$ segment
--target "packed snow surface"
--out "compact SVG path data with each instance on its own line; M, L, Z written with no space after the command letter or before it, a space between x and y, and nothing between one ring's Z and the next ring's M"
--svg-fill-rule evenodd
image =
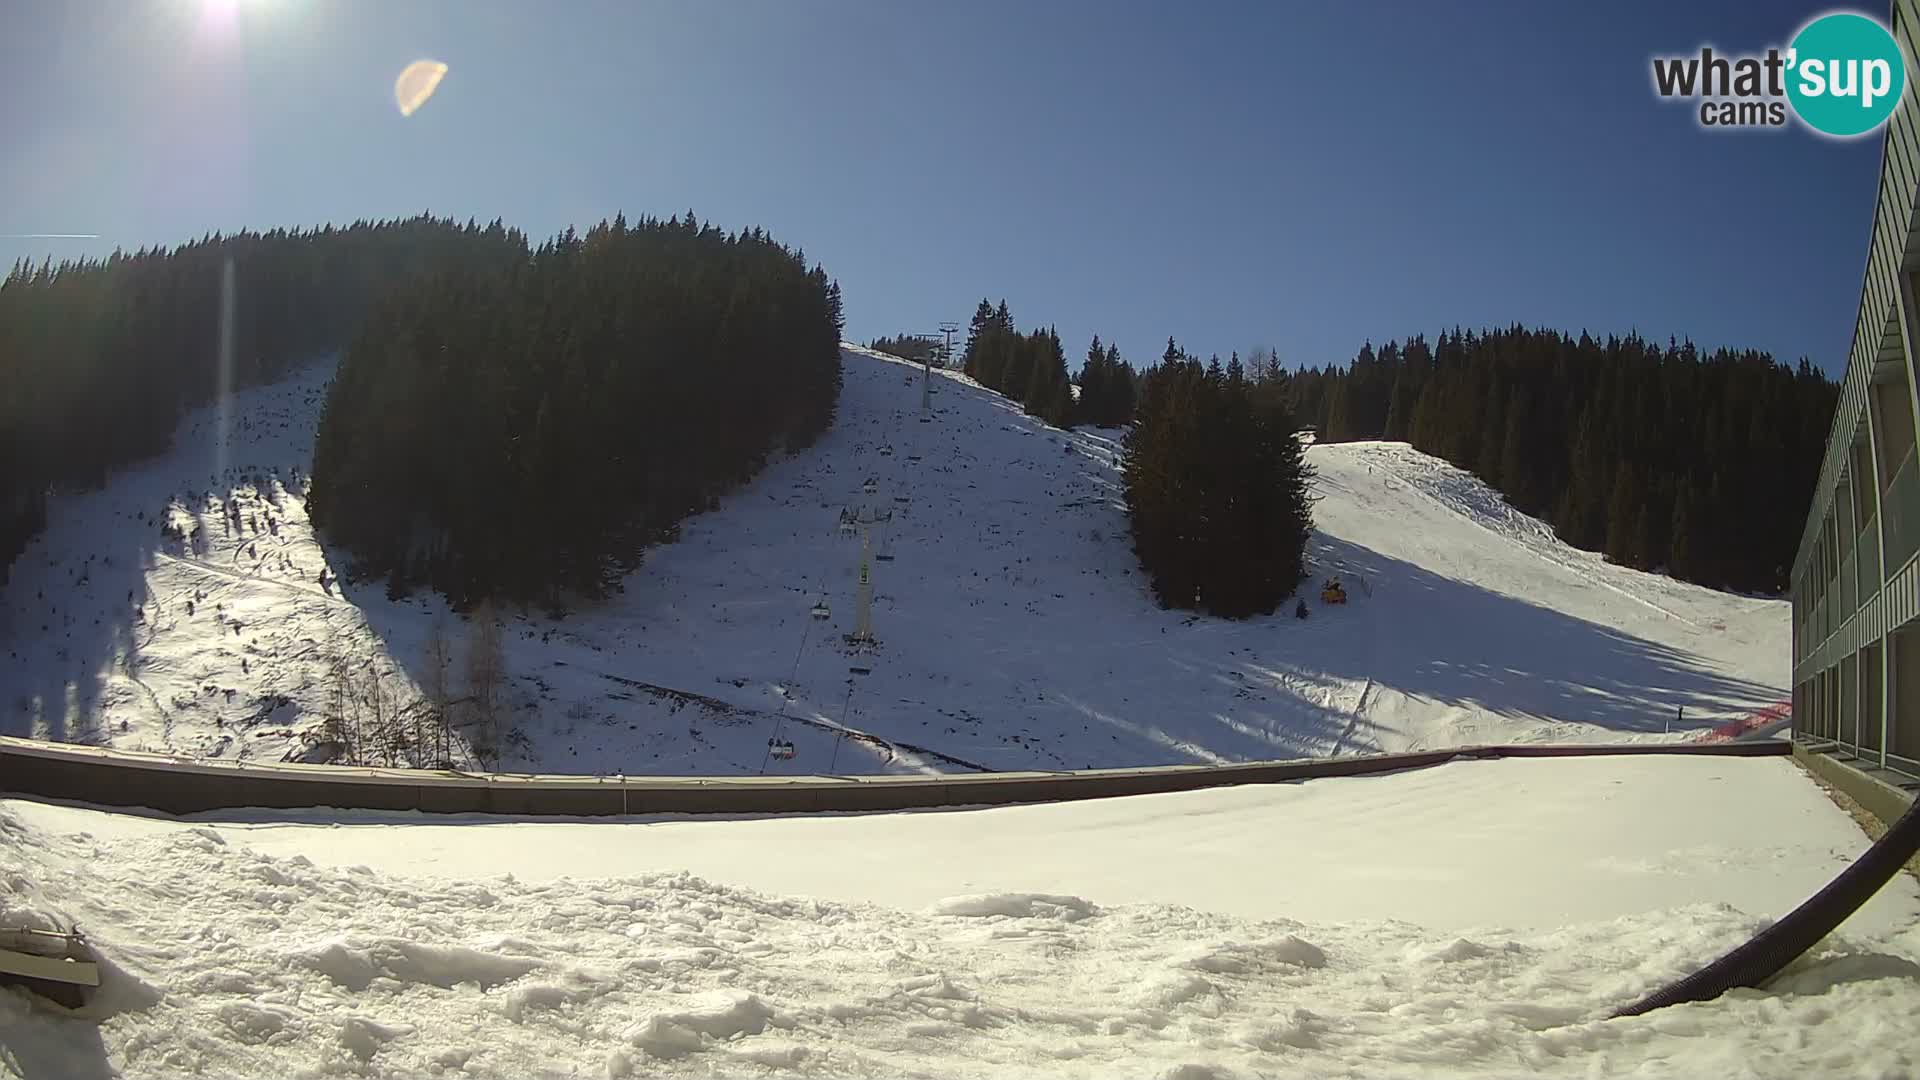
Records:
M1562 544L1470 475L1399 443L1320 445L1307 454L1320 477L1306 621L1290 613L1233 623L1157 608L1130 552L1116 466L1120 432L1053 430L960 376L934 372L931 414L922 414L920 368L848 347L837 422L813 448L779 461L650 555L617 595L558 619L539 611L512 614L507 634L514 709L501 769L550 772L795 773L1086 767L1253 760L1481 743L1679 738L1786 697L1789 647L1786 603L1727 595L1612 565ZM0 599L0 733L257 761L310 755L339 659L388 673L401 697L420 681L427 629L445 608L431 595L389 601L382 582L340 583L345 560L314 537L301 498L327 368L322 364L291 380L237 394L224 430L217 409L186 418L169 455L119 473L104 491L55 497L47 529L17 561ZM872 517L875 648L850 647L861 539L841 515ZM1319 583L1340 574L1351 602L1321 605ZM768 754L773 737L795 744L791 760ZM194 540L162 535L162 525L193 528ZM451 619L457 661L465 628Z
M1607 1014L1732 947L1814 890L1866 845L1857 828L1782 759L1604 758L1462 762L1408 773L1032 807L796 819L593 823L365 816L339 824L262 811L180 821L0 799L0 912L89 930L109 967L101 996L77 1017L0 989L0 1076L933 1077L1913 1076L1920 1072L1920 889L1904 874L1771 987L1619 1021Z

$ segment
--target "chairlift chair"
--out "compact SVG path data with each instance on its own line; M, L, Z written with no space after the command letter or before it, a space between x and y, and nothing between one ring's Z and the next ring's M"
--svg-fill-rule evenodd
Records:
M831 612L829 607L826 602L822 600L811 607L811 614L814 619L824 620L830 618Z

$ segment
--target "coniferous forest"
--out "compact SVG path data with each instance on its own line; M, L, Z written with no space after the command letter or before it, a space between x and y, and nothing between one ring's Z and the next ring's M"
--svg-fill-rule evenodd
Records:
M1596 338L1517 327L1443 333L1432 345L1423 337L1362 349L1350 364L1283 373L1298 415L1327 441L1378 439L1404 441L1477 474L1519 510L1549 521L1563 540L1626 565L1665 572L1712 587L1773 594L1784 590L1824 450L1839 387L1804 359L1792 368L1753 350L1702 352L1690 343L1654 344L1636 336Z
M231 265L231 389L265 383L344 344L375 299L394 285L437 264L486 260L525 246L523 241L497 223L487 228L421 217L305 230L211 235L185 245L62 263L16 264L0 286L0 476L0 585L12 560L44 525L46 492L97 487L111 470L165 450L182 412L213 400L219 391L223 304Z
M831 422L840 384L841 300L837 284L756 228L732 235L689 215L682 219L603 222L581 237L572 231L501 264L446 267L396 290L375 309L345 354L325 407L316 441L309 509L316 526L353 555L357 575L385 577L394 595L427 584L460 604L488 597L561 606L571 597L603 596L650 544L673 536L679 522L753 476L771 455L808 446Z
M1073 395L1058 334L1051 328L1019 334L1004 299L997 307L982 299L969 327L963 365L969 376L1053 425L1132 426L1125 439L1124 490L1135 551L1160 605L1237 618L1272 613L1295 589L1304 574L1305 551L1311 530L1309 479L1288 398L1291 386L1266 369L1250 377L1236 354L1224 368L1215 356L1205 367L1170 340L1159 364L1140 374L1123 360L1117 347L1092 336Z
M940 343L924 337L903 334L896 337L880 337L869 342L867 348L917 362L939 360Z
M1135 410L1140 379L1138 373L1122 359L1117 346L1109 344L1104 347L1096 333L1092 338L1078 377L1080 393L1075 405L1075 421L1098 427L1116 427L1131 421Z
M1117 347L1102 347L1097 335L1092 339L1080 378L1080 394L1076 400L1059 335L1051 328L1019 334L1004 298L997 308L983 298L970 322L962 364L964 372L981 384L1022 405L1025 412L1062 428L1083 423L1098 426L1117 426L1132 416L1137 375L1121 358Z
M1124 488L1135 551L1162 607L1193 608L1229 618L1272 613L1296 588L1305 574L1305 553L1312 526L1309 492L1311 477L1281 381L1249 378L1237 355L1223 368L1215 356L1205 367L1170 340L1160 364L1145 371L1132 427L1125 440Z
M753 472L769 453L810 441L831 417L837 379L838 288L757 229L731 236L687 220L605 223L582 238L570 232L532 252L518 230L425 218L221 236L96 260L14 265L0 291L0 573L43 524L47 491L98 486L112 469L163 451L180 414L217 394L224 297L230 297L231 390L259 384L350 342L316 452L316 520L398 591L428 583L460 599L597 594L642 544ZM1241 380L1329 440L1400 439L1472 471L1573 544L1709 586L1770 593L1783 589L1837 396L1837 385L1805 361L1791 368L1762 353L1512 327L1366 345L1349 364L1288 372L1268 358ZM1051 424L1115 426L1134 418L1147 381L1096 336L1071 381L1057 331L1018 331L1006 304L981 300L966 337L965 372ZM565 512L550 530L503 506Z

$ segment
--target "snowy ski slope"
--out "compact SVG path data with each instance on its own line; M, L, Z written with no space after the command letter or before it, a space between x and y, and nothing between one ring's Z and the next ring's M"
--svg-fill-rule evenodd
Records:
M1732 596L1617 567L1561 544L1470 476L1397 443L1315 446L1308 458L1320 473L1311 614L1228 623L1155 608L1129 552L1115 466L1118 432L1052 430L956 374L934 373L934 415L922 420L920 368L849 346L837 423L813 449L777 463L652 554L609 603L556 620L537 612L513 615L507 636L519 718L501 767L553 772L704 773L1066 768L1278 758L1488 742L1664 739L1677 708L1690 732L1785 697L1789 621L1785 603ZM299 498L327 369L319 366L290 381L237 395L220 476L218 414L208 409L185 420L170 455L119 474L106 490L55 499L49 528L20 558L0 599L0 733L270 761L298 753L328 702L330 666L342 655L392 671L398 685L420 679L426 627L444 608L434 597L388 602L380 582L341 587L337 556L315 541ZM873 529L876 648L852 648L859 540L839 528L845 510L892 518ZM1350 604L1319 605L1318 579L1338 572L1349 581ZM161 519L198 526L198 545L161 536ZM768 759L774 733L796 744L794 760ZM231 498L241 512L236 532L219 506Z

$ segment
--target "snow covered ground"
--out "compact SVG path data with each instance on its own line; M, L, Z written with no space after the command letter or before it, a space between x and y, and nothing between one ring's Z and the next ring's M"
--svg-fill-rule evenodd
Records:
M0 990L0 1077L475 1076L1273 1077L1362 1076L1906 1077L1920 1074L1920 890L1904 875L1770 988L1621 1021L1606 1014L1733 946L1815 889L1866 845L1856 826L1782 759L1601 758L1462 762L1400 774L1043 806L774 820L565 823L363 817L339 825L262 812L179 821L0 799L0 919L24 913L88 928L112 967L101 997L80 1017L60 1017Z
M550 772L717 773L1059 768L1264 759L1511 741L1663 739L1678 708L1688 732L1785 698L1789 622L1785 603L1732 596L1617 567L1561 544L1470 476L1397 443L1318 446L1308 456L1320 473L1311 615L1230 623L1156 609L1129 550L1115 467L1118 432L1057 432L955 374L935 373L934 414L923 422L918 368L848 347L838 421L814 449L779 462L653 554L609 603L560 619L517 613L507 633L518 715L501 768ZM20 558L0 599L0 733L267 761L302 753L331 696L329 672L340 657L389 672L401 692L421 677L426 629L444 610L435 597L388 601L382 583L340 587L338 557L315 541L299 498L327 370L320 366L291 381L238 394L223 445L214 410L184 421L173 454L120 474L105 491L57 498L48 530ZM877 649L851 649L859 542L838 527L843 510L892 516L874 532ZM1349 581L1348 606L1318 605L1318 578L1338 571ZM196 542L161 537L161 522L195 526ZM795 742L794 760L768 759L768 738Z

